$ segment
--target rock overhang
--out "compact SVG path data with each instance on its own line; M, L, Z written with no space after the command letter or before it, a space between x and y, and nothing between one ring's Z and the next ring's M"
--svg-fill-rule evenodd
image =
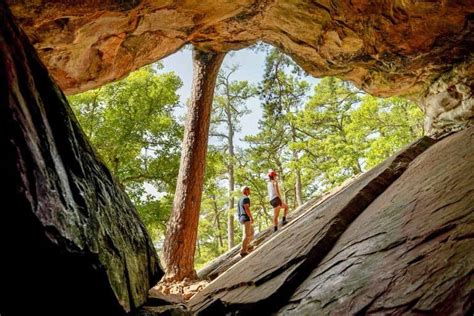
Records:
M470 1L430 2L386 1L376 4L369 1L249 1L101 1L42 1L30 3L10 0L11 9L30 38L55 79L66 93L75 93L99 86L122 77L131 71L173 53L188 42L202 49L220 52L240 49L262 41L280 48L294 58L306 71L315 76L335 75L352 81L367 92L380 96L420 94L428 83L457 64L468 59L473 42L472 25L474 3Z
M358 87L375 96L403 96L419 101L426 99L431 83L461 64L472 64L474 1L413 1L391 0L376 2L366 0L348 1L285 1L281 0L195 1L138 1L56 1L46 0L29 3L25 1L8 0L9 5L52 75L66 94L73 94L97 87L125 76L133 70L161 59L175 52L188 43L202 50L222 52L244 48L261 41L277 47L292 57L302 68L315 77L334 76L351 81ZM434 107L430 112L443 112L442 104L423 104L423 108ZM462 116L472 118L471 107ZM465 76L472 77L472 72L464 72Z

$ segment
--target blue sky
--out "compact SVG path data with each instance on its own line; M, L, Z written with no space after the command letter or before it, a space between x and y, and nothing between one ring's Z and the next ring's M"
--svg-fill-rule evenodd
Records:
M233 76L232 80L246 80L255 85L262 79L264 71L265 61L265 52L248 49L241 50L228 53L224 60L222 67L235 65L239 65L239 68ZM184 107L177 111L178 116L184 115L186 109L184 106L191 93L192 73L192 52L189 47L183 49L168 57L162 60L164 67L164 71L174 71L180 77L183 82L182 88L179 91L182 106ZM247 101L247 106L252 112L241 119L241 123L242 130L237 136L236 145L241 146L244 144L239 140L248 135L255 135L258 131L258 120L261 118L262 112L260 101L257 96ZM305 79L312 84L316 82L315 78L309 77Z

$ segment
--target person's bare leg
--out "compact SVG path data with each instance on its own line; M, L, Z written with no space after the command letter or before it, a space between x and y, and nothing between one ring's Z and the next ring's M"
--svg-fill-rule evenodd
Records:
M276 231L278 226L278 220L279 216L280 206L278 206L274 208L274 216L273 221L274 231Z
M253 225L250 225L250 236L247 248L250 253L254 248L254 246L250 244L252 243L251 242L253 241L254 237L254 230Z
M288 205L284 203L282 203L282 208L284 209L283 220L282 218L282 223L284 226L287 222L286 218L288 211Z

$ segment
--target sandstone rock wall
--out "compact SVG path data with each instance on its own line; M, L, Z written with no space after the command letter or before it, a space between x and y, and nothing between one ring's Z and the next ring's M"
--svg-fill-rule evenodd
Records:
M59 1L43 0L39 1L7 0L13 11L53 76L65 93L75 93L97 87L123 77L133 70L169 55L189 42L203 50L222 52L243 48L261 41L277 46L287 53L308 72L317 77L332 75L352 81L363 90L378 96L402 95L417 100L424 94L424 107L428 112L429 129L436 133L440 125L445 126L444 119L451 121L460 116L463 126L466 113L472 113L472 104L464 100L453 111L462 113L431 116L444 107L430 97L439 98L439 85L429 88L432 82L461 63L469 60L474 44L473 26L474 1L406 1L400 0L372 1L364 0L348 1L228 0L222 1L200 0L175 1L167 0L157 1L145 0L125 1L109 0ZM472 86L465 85L462 94L466 91L472 96ZM467 75L472 79L472 72Z
M473 96L474 92L474 60L472 57L470 60L457 66L449 72L445 74L435 81L427 90L421 100L421 105L425 113L425 130L427 134L438 134L449 133L453 131L458 131L474 124L474 100Z
M154 248L144 226L129 199L91 148L80 128L63 94L50 77L27 38L15 24L5 4L0 1L0 112L0 200L2 204L0 225L1 243L1 287L0 314L5 315L120 315L133 309L145 302L148 290L162 274Z
M337 75L353 81L368 92L379 95L409 94L422 92L427 82L466 58L473 43L472 20L474 5L470 1L446 2L414 2L391 0L379 5L364 0L352 1L253 1L249 0L229 1L79 1L46 1L32 2L9 0L8 2L53 75L67 93L83 91L121 77L136 68L164 57L189 42L201 48L220 52L246 47L260 40L279 47L291 55L310 73L316 76Z

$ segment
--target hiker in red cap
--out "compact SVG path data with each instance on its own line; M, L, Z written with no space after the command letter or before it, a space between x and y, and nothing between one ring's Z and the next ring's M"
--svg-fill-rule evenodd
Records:
M274 232L278 231L278 221L280 209L283 208L284 210L284 214L282 220L282 225L285 225L287 223L286 218L288 212L288 208L287 204L283 202L280 191L278 183L276 180L277 173L271 168L268 173L269 180L267 184L268 191L270 203L274 210L274 219L273 217Z

